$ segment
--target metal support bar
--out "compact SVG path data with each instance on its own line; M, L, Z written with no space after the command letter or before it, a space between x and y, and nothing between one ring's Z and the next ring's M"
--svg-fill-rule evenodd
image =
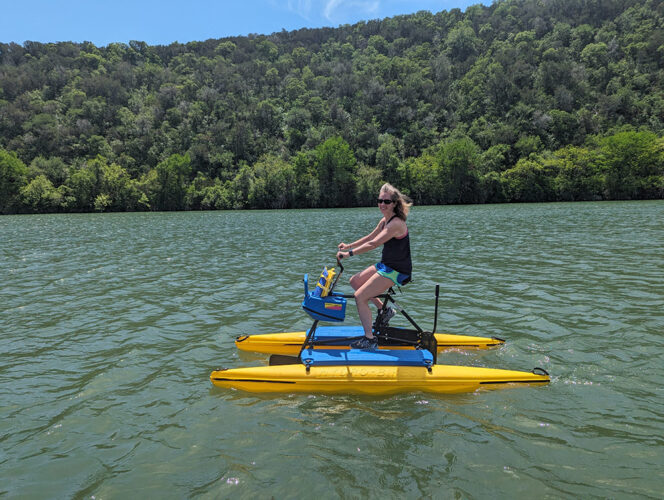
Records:
M310 328L300 351L300 356L303 351L308 347L313 347L312 341L318 324L319 320L314 320L312 327Z
M435 298L436 296L435 304L434 319L434 323L432 331L434 333L436 332L438 316L439 294L440 285L437 284L435 290Z

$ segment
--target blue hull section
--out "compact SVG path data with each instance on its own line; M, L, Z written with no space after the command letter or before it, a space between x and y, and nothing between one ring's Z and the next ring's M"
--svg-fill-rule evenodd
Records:
M406 350L400 350L378 349L373 350L355 349L345 350L305 349L301 354L301 360L307 366L348 366L352 365L371 366L417 366L430 367L434 361L433 356L429 351L424 349Z
M328 345L348 345L351 341L348 340L349 337L355 337L360 338L365 335L362 326L319 326L316 328L313 340L316 341L332 341L335 339L341 339L338 343L332 342ZM307 335L309 334L309 330L307 330Z

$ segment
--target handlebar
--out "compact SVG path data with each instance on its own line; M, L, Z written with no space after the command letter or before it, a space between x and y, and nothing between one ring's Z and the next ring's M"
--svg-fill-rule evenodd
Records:
M331 287L330 288L329 293L331 294L335 287L340 277L344 270L344 268L339 258L337 258L337 265L339 266L340 270L335 279Z

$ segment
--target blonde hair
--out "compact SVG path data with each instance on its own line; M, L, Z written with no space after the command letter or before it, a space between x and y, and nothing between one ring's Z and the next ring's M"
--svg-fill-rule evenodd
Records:
M388 183L386 183L381 187L380 192L385 192L390 193L390 198L395 202L394 214L401 219L405 221L407 218L410 208L413 204L412 200L407 196L403 194L395 187Z

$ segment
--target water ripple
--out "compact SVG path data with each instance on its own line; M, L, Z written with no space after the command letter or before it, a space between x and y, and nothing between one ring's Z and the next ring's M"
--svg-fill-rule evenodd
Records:
M473 335L493 335L509 339L503 348L485 351L451 351L440 355L440 363L524 369L541 366L553 374L550 386L450 396L407 394L384 398L306 395L254 395L211 388L207 377L213 368L266 363L266 357L237 353L232 341L236 334L306 329L310 322L299 311L303 273L317 274L324 265L332 265L337 241L357 238L376 225L376 209L25 216L0 218L0 300L3 355L0 372L1 495L32 497L114 497L140 495L178 497L291 497L295 495L435 498L518 497L538 492L546 497L660 497L662 483L664 332L664 203L632 202L414 208L409 222L415 260L415 279L397 299L427 328L433 323L434 284L442 285L438 330ZM373 262L378 255L363 255L348 261L348 276ZM351 304L348 321L358 321Z

